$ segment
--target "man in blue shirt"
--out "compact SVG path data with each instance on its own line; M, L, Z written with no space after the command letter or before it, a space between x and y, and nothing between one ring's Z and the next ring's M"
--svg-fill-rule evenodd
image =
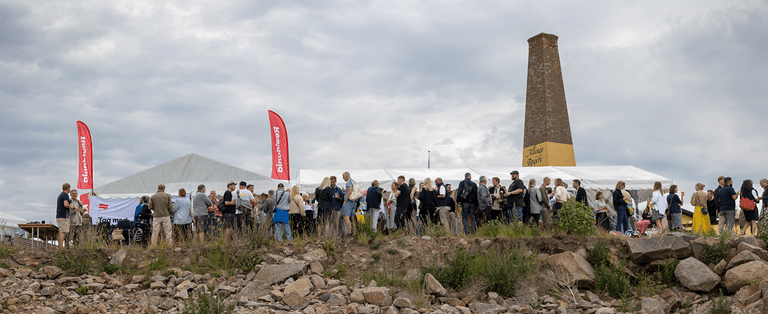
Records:
M719 210L721 214L725 217L726 221L726 230L733 231L735 216L735 201L738 195L735 191L732 186L733 182L731 177L726 177L724 180L724 186L720 189L719 194L719 199L720 205Z
M473 234L476 230L476 211L478 203L477 194L477 185L471 181L471 174L466 172L464 180L460 182L457 192L457 200L462 204L462 222L465 234Z
M331 176L330 178L331 186L330 184L331 189L332 201L331 205L333 210L331 214L331 232L335 233L340 231L341 213L341 207L344 200L344 195L341 189L336 184L338 179L334 176Z
M65 235L70 232L70 225L68 216L70 208L70 198L69 194L71 187L69 183L64 183L62 186L62 191L59 195L56 203L57 207L56 214L56 222L58 226L59 232L57 236L58 243L60 249L64 249Z
M366 199L367 207L366 220L371 221L371 226L374 232L378 231L377 230L377 224L381 202L382 196L382 192L379 186L379 182L375 179L372 183L371 187L368 188L366 192Z

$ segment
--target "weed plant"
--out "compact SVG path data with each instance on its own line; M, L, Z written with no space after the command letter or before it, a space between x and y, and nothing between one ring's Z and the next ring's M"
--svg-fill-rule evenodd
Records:
M677 281L675 274L675 270L679 263L679 260L676 258L672 258L664 262L659 273L660 279L663 283L670 285L674 285Z
M234 305L225 305L224 301L224 297L215 294L207 293L197 293L195 298L191 296L185 303L185 308L182 314L216 314L233 313L234 309Z
M595 276L596 288L599 293L608 292L613 298L618 299L624 298L631 287L629 279L624 272L623 267L609 263L605 265L601 265L595 268Z
M551 231L542 231L538 229L538 226L530 226L517 223L511 224L505 224L497 220L493 220L485 223L481 226L478 229L477 235L483 237L491 238L499 236L508 238L525 237L537 237L542 235L551 234Z
M720 290L720 297L713 299L710 313L713 314L731 314L730 304L722 293L722 290Z
M81 286L77 288L76 291L78 294L83 295L87 294L88 290L90 289L89 286Z
M487 291L495 292L502 296L509 297L514 295L514 287L517 280L522 277L531 276L536 268L536 258L532 255L526 255L519 249L511 248L503 251L491 251L472 254L463 249L458 250L451 261L446 261L446 267L437 267L437 260L430 266L422 268L422 274L430 273L441 283L458 290L468 287L471 282L476 281Z
M80 246L65 250L59 251L53 259L53 263L69 274L74 276L78 276L89 273L97 265L102 265L106 263L105 259L102 255L97 254L96 250L85 246Z
M593 249L588 251L587 256L587 261L594 267L603 266L607 266L610 262L608 258L608 255L610 252L606 241L601 240L596 242Z
M381 259L381 252L377 252L372 254L372 259L377 262Z
M560 217L556 224L556 228L561 231L571 235L594 235L596 230L595 230L593 214L591 209L586 205L573 199L568 199L562 206L559 212Z
M725 238L721 237L719 242L714 244L710 246L708 245L704 246L702 253L702 262L707 265L712 264L716 264L726 256L728 249L728 245L725 241Z
M151 260L149 264L148 265L148 271L165 270L167 267L167 261L163 253L162 249L161 248L158 252L159 253L157 257Z

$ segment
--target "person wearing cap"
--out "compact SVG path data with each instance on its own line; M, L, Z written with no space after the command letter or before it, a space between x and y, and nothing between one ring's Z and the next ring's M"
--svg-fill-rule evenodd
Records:
M232 236L232 231L236 226L236 219L235 217L237 200L234 193L235 189L235 182L231 181L227 183L227 189L224 193L221 201L224 202L224 209L220 212L222 212L222 220L225 230L224 237L225 235L225 242L228 244Z
M237 228L239 231L245 226L251 226L253 222L249 219L253 212L253 208L256 202L252 192L247 189L247 184L244 180L239 183L239 190L237 190L237 207L236 216Z
M158 191L150 197L148 204L148 209L153 212L152 234L151 241L151 247L155 247L159 239L161 230L162 229L169 246L173 245L172 234L172 225L170 219L170 215L173 210L173 202L170 194L165 193L165 185L161 183L158 187Z
M283 241L283 232L288 240L291 241L293 240L289 223L289 214L291 198L288 192L285 191L283 183L278 183L278 189L273 196L276 206L273 221L276 232L276 239L279 243Z
M523 215L524 197L526 189L525 183L519 179L519 172L516 170L510 172L512 182L504 195L507 198L506 209L507 218L510 223L513 221L523 222Z

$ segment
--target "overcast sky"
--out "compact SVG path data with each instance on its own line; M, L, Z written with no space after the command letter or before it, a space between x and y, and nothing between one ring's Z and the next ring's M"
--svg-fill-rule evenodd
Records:
M732 175L738 187L745 178L757 179L768 176L765 124L768 93L768 3L764 1L606 1L597 2L521 1L146 1L0 1L0 187L6 196L1 209L29 220L55 220L55 200L63 182L77 183L77 120L85 121L93 134L96 187L181 156L195 153L269 176L271 158L267 109L277 111L287 123L292 168L331 168L426 167L427 151L432 150L432 167L521 166L529 38L544 31L559 36L559 48L577 165L633 165L673 179L690 193L697 181L713 189L717 175Z

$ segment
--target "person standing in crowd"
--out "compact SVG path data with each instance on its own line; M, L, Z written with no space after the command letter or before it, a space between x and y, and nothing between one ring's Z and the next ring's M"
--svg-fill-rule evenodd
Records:
M506 198L507 211L506 209L507 220L511 223L514 221L523 222L523 213L524 197L526 189L525 184L522 180L519 179L519 172L516 170L510 172L512 182L504 195Z
M733 185L733 181L731 177L725 177L723 181L724 185L720 188L719 195L719 200L720 204L719 208L721 213L724 218L726 227L725 228L730 232L734 232L735 215L735 211L736 207L735 200L737 199L738 195L731 185Z
M408 181L408 185L410 193L409 198L410 196L410 203L407 214L408 224L412 226L412 228L415 227L418 216L418 191L420 191L421 187L417 188L415 179L411 177Z
M455 235L460 235L461 231L461 225L460 220L458 216L458 210L461 205L456 203L457 196L456 192L458 191L452 190L451 184L445 184L447 194L450 198L450 203L451 213L450 217Z
M341 218L341 210L342 204L344 200L344 195L341 189L337 185L337 178L334 176L330 176L330 184L332 200L332 207L333 209L330 221L331 232L335 234L340 234L341 230L340 228Z
M133 227L136 227L136 222L137 222L139 218L139 214L144 210L144 207L148 207L149 197L150 196L145 195L140 197L139 202L139 203L135 209L133 225Z
M162 229L169 246L172 246L173 242L172 237L172 229L170 217L174 205L170 194L165 193L165 185L161 183L158 187L158 191L150 197L148 208L153 212L153 221L151 243L151 247L155 247L159 239L161 230Z
M710 224L713 229L717 222L717 217L719 216L718 209L718 201L714 196L714 192L711 190L707 190L707 199L706 206L708 210L708 216Z
M300 191L300 187L297 185L293 185L290 191L289 216L289 220L291 225L290 228L293 232L299 236L303 236L303 231L300 226L304 225L304 221L306 216L304 199Z
M292 241L293 239L289 222L289 213L291 198L290 193L285 191L283 183L278 183L278 190L274 193L274 197L276 206L275 212L273 218L273 222L276 232L276 239L279 243L283 241L283 235L284 233L288 241Z
M542 205L541 216L544 228L549 229L553 228L552 219L552 206L549 199L549 191L547 189L552 180L548 177L543 177L542 184L539 188L539 192L542 198L543 203Z
M608 216L608 207L602 192L598 191L596 194L595 207L595 211L594 211L596 219L596 225L606 231L611 231L610 222Z
M390 193L388 198L387 207L386 227L388 234L394 233L397 228L396 221L397 199L397 193L399 186L397 182L392 182L390 186Z
M505 199L506 189L500 185L500 178L496 177L492 177L492 186L489 190L489 195L490 193L492 203L488 219L491 220L502 221L502 211L505 207Z
M253 207L255 204L255 200L253 196L252 192L247 189L247 184L244 180L239 183L239 188L237 191L236 205L237 229L238 231L242 231L246 225L248 225L249 216L251 216L253 211Z
M68 217L71 206L70 202L70 198L69 193L72 186L68 183L64 183L62 186L62 191L58 196L56 204L57 208L56 213L56 223L57 223L59 232L57 236L58 243L60 249L63 249L65 245L65 239L66 235L70 232L70 222Z
M207 222L208 214L208 209L214 204L207 196L205 186L201 184L197 186L197 191L193 199L192 205L193 211L192 215L193 223L197 232L194 236L196 242L202 245L205 240L205 232L208 228Z
M761 198L762 202L762 206L760 212L758 223L758 237L764 239L768 231L768 179L764 178L759 181L759 185L763 188L763 192Z
M78 198L78 191L75 189L71 189L70 194L70 200L71 208L69 213L70 227L70 232L69 236L72 241L74 245L80 245L84 237L83 230L83 222L82 215L84 212L83 204Z
M719 176L717 180L718 182L718 187L713 191L713 195L715 200L716 208L717 206L718 228L718 233L722 235L724 229L726 225L726 219L720 207L720 190L725 186L724 182L725 176Z
M353 227L352 220L356 220L355 214L357 209L359 205L359 200L351 200L350 198L353 191L356 183L350 176L349 172L345 172L341 175L345 181L345 188L346 192L344 198L341 214L344 221L344 234L349 237L353 236Z
M540 219L541 215L542 206L544 202L544 197L540 194L540 190L536 186L536 180L532 178L533 179L529 179L529 187L528 191L530 214L531 218L535 225L539 227L539 230L543 230L543 225Z
M315 209L316 201L309 198L309 194L305 192L302 195L305 206L304 207L305 215L304 220L304 224L301 228L302 228L304 233L310 235L315 234L315 228L317 216L317 212Z
M632 231L632 228L636 228L637 224L637 220L636 217L638 214L636 210L637 207L633 197L632 197L631 193L626 190L625 186L623 189L622 187L622 196L623 194L625 200L627 200L627 207L630 223L630 230L628 231Z
M186 190L182 188L178 190L178 198L173 203L173 207L175 238L180 242L188 242L191 234L192 234L192 227L191 203L189 199L186 195Z
M581 183L579 179L574 179L572 185L575 190L576 188L575 199L576 201L581 202L585 205L589 206L588 205L587 196L585 189L581 187Z
M692 231L695 233L704 233L711 229L711 226L709 218L709 213L705 214L702 211L707 209L707 205L708 195L704 190L704 185L701 183L695 183L695 191L691 197L690 203L694 208L694 212L692 220Z
M219 210L217 206L220 200L217 198L217 194L215 190L211 190L208 196L209 201L210 200L212 205L208 207L208 219L206 233L210 233L210 237L218 237L221 226L221 220L222 214Z
M326 230L332 216L332 207L333 199L330 184L330 177L324 177L319 186L315 189L315 193L317 217L317 224L321 229L317 229L320 231L330 232Z
M257 212L260 201L254 191L255 188L253 184L247 184L246 188L251 194L252 201L251 204L251 208L250 212L244 214L244 222L243 226L248 230L253 231L254 225L253 227L254 221L254 214Z
M371 186L367 189L366 194L366 198L367 210L365 219L371 222L372 229L376 232L377 228L378 216L381 205L382 194L382 190L379 186L378 180L373 180Z
M409 220L408 215L409 207L411 202L410 197L410 190L409 186L405 182L405 177L401 175L397 179L398 185L396 193L395 191L396 201L396 209L395 218L396 228L399 230L403 230Z
M437 203L437 193L434 188L432 184L432 180L429 178L425 178L424 185L418 195L420 202L420 210L419 214L422 226L426 226L428 224L434 224L436 215Z
M269 190L265 200L262 203L262 211L264 216L263 223L263 227L265 231L266 229L268 239L272 239L274 237L275 233L273 221L276 205L274 197L275 190Z
M565 187L563 186L564 182L560 178L556 178L555 181L554 196L553 213L553 217L556 222L559 217L559 211L568 198L568 193ZM626 206L626 202L624 205Z
M755 204L751 209L742 207L742 214L746 221L746 227L741 229L741 233L742 235L746 234L747 227L752 235L757 235L757 228L758 212L757 204L761 198L753 187L753 181L748 179L744 180L740 189L740 198L751 200L751 202Z
M485 176L480 176L479 179L478 191L477 195L478 201L478 207L476 219L479 227L486 221L489 220L492 203L492 199L489 190L486 185L487 184L487 180Z
M652 194L652 198L647 201L647 206L652 206L651 220L655 223L658 235L662 235L664 232L663 220L668 206L668 204L664 195L662 186L661 182L658 181L654 183L654 190Z
M617 217L616 230L620 233L624 233L630 231L629 213L627 207L627 201L624 196L622 192L626 184L622 181L618 181L616 185L613 194L613 202L614 208L617 213ZM557 185L557 178L556 183Z
M462 207L461 214L464 233L468 235L473 234L476 230L476 216L475 212L477 207L478 200L477 199L477 185L471 181L471 174L466 172L464 180L460 182L457 191L457 199Z
M450 218L451 213L450 202L450 196L447 189L444 184L442 178L439 177L435 179L436 189L436 197L437 215L439 216L439 220L442 227L446 229L446 231L450 233L452 230L452 221Z
M669 205L670 225L669 227L671 231L677 231L682 229L682 207L684 203L682 198L677 196L678 190L677 185L670 185L669 193L666 198L667 202ZM684 192L681 192L681 196L684 197Z
M221 201L224 202L222 213L222 219L225 231L224 230L225 241L228 246L232 237L233 231L236 227L236 215L237 197L235 193L235 182L231 181L227 185L227 189L224 193Z

